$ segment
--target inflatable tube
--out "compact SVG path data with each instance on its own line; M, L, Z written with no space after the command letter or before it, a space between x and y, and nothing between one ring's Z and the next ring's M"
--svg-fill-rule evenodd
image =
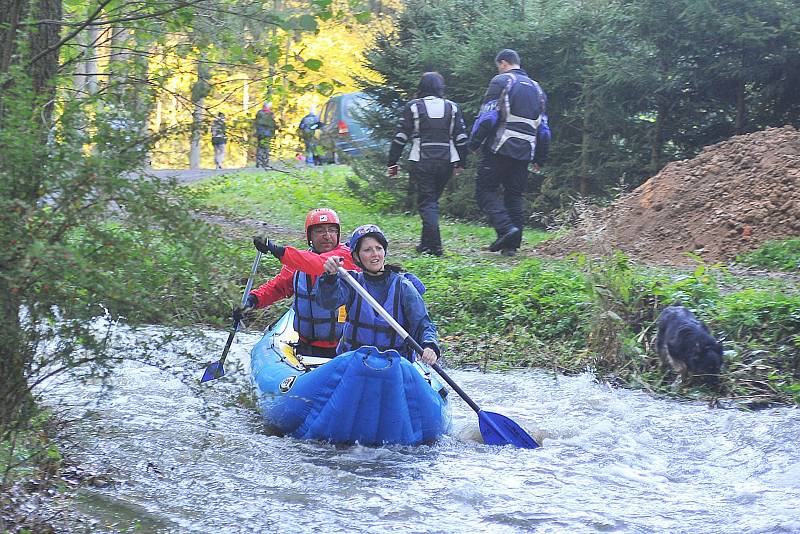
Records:
M365 347L342 354L333 359L313 358L295 355L293 347L297 337L292 327L293 318L291 309L267 332L251 352L251 378L258 397L258 406L269 427L275 432L302 439L327 441L331 443L373 445L391 444L414 445L432 442L449 430L450 412L446 390L422 363L412 363L392 350L382 352L373 347Z

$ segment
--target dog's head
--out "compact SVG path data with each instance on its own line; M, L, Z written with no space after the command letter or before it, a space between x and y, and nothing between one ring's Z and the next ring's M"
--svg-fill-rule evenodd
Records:
M697 376L710 385L715 385L719 383L719 374L721 369L723 352L723 345L712 339L702 342L697 343L689 362L689 367L693 374Z

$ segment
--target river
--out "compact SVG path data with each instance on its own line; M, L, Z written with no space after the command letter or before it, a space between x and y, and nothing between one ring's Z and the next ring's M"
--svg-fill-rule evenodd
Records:
M226 377L200 386L197 381L206 362L217 358L227 333L208 331L161 348L161 366L126 363L111 377L107 391L96 384L62 380L49 384L43 394L78 422L72 427L73 457L90 472L103 473L114 483L79 490L75 509L97 519L97 532L212 533L226 532L351 533L515 533L519 532L744 533L800 532L800 411L790 406L751 412L733 409L709 409L706 404L654 398L643 392L612 388L597 382L591 374L566 377L543 371L521 371L498 374L451 370L451 375L482 408L504 414L524 427L544 445L536 451L480 444L476 414L452 391L453 432L431 446L344 447L274 436L266 433L258 413L239 399L249 396L248 351L259 337L240 333L226 365ZM130 340L131 346L160 330L154 329Z

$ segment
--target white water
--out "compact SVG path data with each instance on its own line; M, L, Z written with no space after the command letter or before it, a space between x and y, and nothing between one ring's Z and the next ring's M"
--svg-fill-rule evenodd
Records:
M753 413L708 408L703 404L656 399L637 391L611 389L594 381L592 376L560 377L543 372L489 374L452 370L451 375L482 408L504 414L528 429L545 446L535 451L479 444L476 415L451 391L455 431L432 446L367 448L358 446L340 447L266 435L257 413L236 404L236 397L249 389L247 353L258 337L240 334L226 365L226 378L200 386L196 383L206 362L218 358L226 333L210 332L214 346L178 345L163 355L172 366L165 370L130 363L120 369L105 396L95 387L64 382L50 386L46 394L53 404L60 398L81 421L76 430L79 460L92 472L106 473L117 482L107 488L83 490L80 508L108 525L104 531L124 530L138 523L143 532L274 532L513 533L520 532L753 533L800 532L800 411L793 408L776 408ZM202 362L185 362L184 352L198 354Z

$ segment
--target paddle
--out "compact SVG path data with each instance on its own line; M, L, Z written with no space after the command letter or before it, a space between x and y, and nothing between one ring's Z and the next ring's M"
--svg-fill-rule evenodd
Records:
M232 344L234 337L238 330L240 321L235 319L234 321L221 357L218 361L213 362L207 366L200 382L202 383L222 377L224 374L224 369L223 365ZM262 254L259 250L252 266L251 272L247 281L245 290L242 297L241 306L244 307L247 303L247 299L253 284L253 280L259 264Z
M434 363L432 367L478 415L480 430L485 443L493 445L513 445L517 447L533 449L540 446L528 433L512 420L500 414L482 410L442 369L438 364ZM361 296L372 306L375 311L395 329L414 349L418 354L422 354L423 349L410 335L350 274L347 270L340 266L338 272L354 289Z

